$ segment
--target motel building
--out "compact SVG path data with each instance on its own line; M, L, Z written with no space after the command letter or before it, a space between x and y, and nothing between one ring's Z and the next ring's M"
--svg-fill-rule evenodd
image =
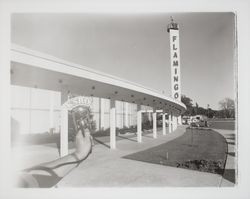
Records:
M166 38L170 38L171 63L167 67L171 67L171 82L172 92L171 97L132 82L104 73L65 59L59 58L51 54L44 53L38 49L30 48L22 44L18 30L12 29L11 64L11 128L12 138L16 136L23 136L41 134L45 133L58 135L60 146L60 156L64 156L68 154L69 142L69 132L71 128L69 113L73 106L78 105L84 105L90 107L94 122L96 131L109 131L109 145L111 150L118 148L118 142L116 142L117 129L135 127L138 145L143 142L142 129L143 117L152 123L153 128L152 133L153 138L157 139L158 119L162 120L162 134L173 133L181 122L180 116L186 109L185 105L180 101L181 97L180 70L179 35L179 29L177 24L172 21L166 29ZM30 43L34 42L38 46L44 44L32 40L37 39L35 36L31 38L24 38Z

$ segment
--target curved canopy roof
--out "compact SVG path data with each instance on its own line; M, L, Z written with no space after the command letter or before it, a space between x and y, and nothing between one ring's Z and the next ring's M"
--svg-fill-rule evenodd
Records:
M172 111L175 116L182 114L186 108L184 104L171 98L157 92L153 90L129 81L101 72L73 63L36 51L28 49L24 47L13 44L11 50L11 84L33 87L58 91L64 91L86 96L93 96L139 104L142 105L150 106L156 109L161 109L167 112Z

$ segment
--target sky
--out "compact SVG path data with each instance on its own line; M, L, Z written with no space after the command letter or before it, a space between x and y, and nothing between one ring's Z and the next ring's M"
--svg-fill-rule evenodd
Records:
M226 97L235 99L235 92L234 41L234 13L138 13L122 14L82 13L80 14L12 14L11 42L36 50L91 68L134 82L153 89L168 96L171 96L170 85L171 81L170 77L170 54L169 35L167 32L167 25L170 21L170 15L180 25L180 32L181 89L183 94L193 99L193 103L206 108L208 103L212 109L219 109L218 102Z

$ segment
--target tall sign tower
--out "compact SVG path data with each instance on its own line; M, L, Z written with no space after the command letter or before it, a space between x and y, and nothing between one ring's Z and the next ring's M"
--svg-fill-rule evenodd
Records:
M178 24L174 22L173 18L171 16L171 22L168 26L167 31L169 32L170 38L170 50L171 70L171 88L172 98L177 99L175 100L181 101L181 88L180 69L180 59L179 40L179 26ZM174 123L175 124L181 124L182 120L180 115L177 119L177 117L173 117Z
M180 101L181 101L181 90L180 71L180 60L179 41L179 28L178 24L174 22L173 18L171 16L171 22L168 26L167 31L169 32L170 38L170 49L171 67L171 87L172 97L177 100Z

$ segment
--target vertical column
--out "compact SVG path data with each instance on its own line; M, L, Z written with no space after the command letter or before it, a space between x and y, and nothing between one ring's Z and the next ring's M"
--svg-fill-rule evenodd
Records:
M148 119L150 123L151 126L152 122L152 118L151 111L149 111L147 112L148 116Z
M121 101L120 104L120 112L119 114L120 116L119 115L121 123L119 127L120 128L124 128L124 102Z
M173 116L173 130L174 132L177 128L177 117L175 116Z
M68 155L68 110L64 108L62 108L61 111L60 129L60 155L61 157L67 155ZM61 104L63 105L68 99L68 91L66 89L62 89L61 94Z
M163 127L162 125L163 132L163 135L166 135L166 115L164 112L162 115L162 123Z
M176 126L175 121L175 116L172 116L172 131L175 131L175 124Z
M66 155L68 155L68 110L64 108L62 108L61 113L61 119L60 124L61 122L60 127L61 127L60 132L60 156L62 157Z
M111 149L115 149L116 147L116 113L115 104L115 100L112 100L111 98L110 103L110 147Z
M172 133L175 129L174 128L174 116L172 111L171 114L171 125Z
M101 129L101 98L99 98L99 104L98 102L99 106L99 112L98 110L99 116L99 124L98 122L99 126L99 129L96 129L100 131Z
M104 114L105 110L105 103L104 99L100 98L100 130L103 130L105 125L104 124L104 116L105 112Z
M127 127L128 129L129 125L129 121L127 120L129 120L128 113L128 103L127 102L123 102L125 103L124 109L125 107L125 112L124 110L125 114L125 127Z
M157 114L155 108L153 111L153 138L157 138Z
M178 125L182 125L182 116L178 116Z
M129 114L130 112L130 116L129 123L130 121L130 126L133 126L133 110L132 112L133 108L133 104L131 103L130 102Z
M169 133L172 133L172 115L170 111L169 113L169 117L168 121L169 127Z
M32 106L32 95L33 89L31 88L29 88L29 124L28 131L30 135L32 133L31 126L31 118L32 108L31 110Z
M137 142L141 143L142 141L142 116L141 105L137 105Z
M62 89L61 94L61 104L64 104L68 99L68 91L66 89Z
M50 128L49 130L52 134L54 130L54 95L53 91L50 91L50 102L49 117L49 126L50 124L49 128Z

